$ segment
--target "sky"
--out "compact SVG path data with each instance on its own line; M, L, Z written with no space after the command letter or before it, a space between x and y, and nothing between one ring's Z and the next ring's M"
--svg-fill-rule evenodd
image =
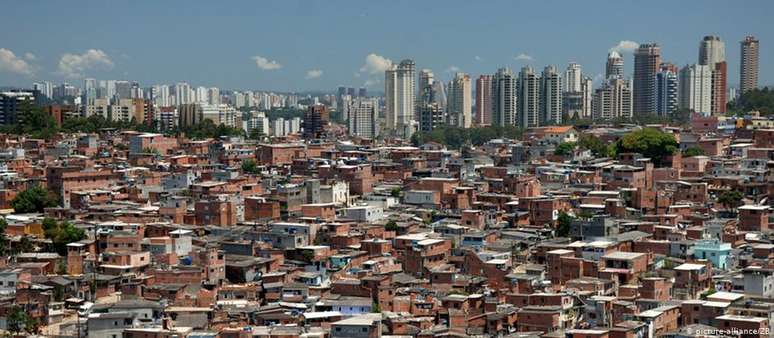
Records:
M214 86L226 89L293 91L333 91L338 86L368 87L371 91L383 91L383 70L391 63L412 57L419 69L432 69L438 79L448 80L458 70L475 76L493 73L503 65L516 70L527 64L539 70L552 63L562 69L571 61L580 63L586 76L600 79L608 51L618 46L625 58L627 76L632 76L631 46L635 43L656 42L662 46L662 59L681 66L697 62L699 41L706 35L718 35L725 41L730 87L739 82L739 41L751 33L760 40L760 85L774 84L774 22L770 17L774 10L774 1L647 1L459 1L455 0L339 1L286 0L270 1L178 1L128 0L92 1L15 0L5 3L0 14L0 86L30 86L35 81L67 82L82 86L84 77L139 81L142 86L185 81L195 86Z

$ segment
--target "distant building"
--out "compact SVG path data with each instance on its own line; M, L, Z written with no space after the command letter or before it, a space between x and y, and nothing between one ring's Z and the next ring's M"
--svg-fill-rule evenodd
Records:
M374 99L358 98L349 103L348 111L349 113L349 134L355 136L366 138L376 138L379 134L378 102Z
M492 79L492 87L491 91L492 97L491 101L492 107L492 119L491 124L497 126L511 126L516 124L517 112L517 103L516 80L509 68L500 68Z
M740 93L742 94L750 90L757 88L758 84L759 43L759 42L754 36L748 36L739 44L741 45L740 58Z
M531 67L527 66L522 68L519 74L517 85L517 93L518 121L517 125L522 128L528 128L540 126L540 97L541 89L540 77Z
M303 137L306 139L320 138L323 131L330 121L330 114L326 106L319 104L309 106L304 114L302 125L303 125Z
M484 126L492 124L492 81L493 77L490 75L481 75L476 81L475 105L476 105L475 119L474 123L475 125Z
M678 70L676 66L670 63L663 63L659 71L656 75L656 113L660 116L671 116L676 113L679 105L678 96L679 91L678 80Z
M451 125L464 128L470 128L472 124L472 102L471 83L469 75L462 73L456 73L454 78L449 82L448 89L448 105L447 103L448 124Z
M656 74L660 68L661 60L661 51L659 45L655 43L649 43L647 44L642 44L635 50L634 55L635 60L633 82L633 113L639 115L656 113Z
M542 74L540 84L540 121L541 125L550 124L562 124L562 78L555 66L546 66Z
M593 98L592 109L592 117L596 120L604 120L620 118L630 118L633 116L632 103L632 92L628 81L614 77L607 80L602 87L596 90Z
M8 91L0 93L0 124L7 125L19 123L23 118L20 113L22 108L25 103L34 104L35 97L33 91Z
M710 66L696 64L683 67L680 71L679 82L679 96L680 108L684 109L688 109L697 113L710 114L712 110L712 70Z
M392 131L398 136L405 138L409 138L414 130L415 106L416 108L415 95L415 64L413 60L407 59L389 69L385 73L385 106L386 128Z

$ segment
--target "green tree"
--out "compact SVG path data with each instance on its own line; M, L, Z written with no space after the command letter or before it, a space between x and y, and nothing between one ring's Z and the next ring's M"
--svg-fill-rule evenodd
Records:
M33 334L37 332L38 325L37 321L30 316L22 307L18 306L13 306L10 310L7 316L7 327L10 332L17 334L24 332L28 333Z
M391 196L397 198L399 198L401 194L402 189L398 187L391 189Z
M656 166L660 166L665 158L675 153L678 148L678 144L673 135L654 128L646 128L635 131L629 133L619 140L616 145L617 154L631 152L640 153L652 160Z
M557 221L557 236L561 237L565 237L569 235L571 227L571 224L574 219L574 217L567 213L563 211L561 211L558 216Z
M11 205L16 213L20 213L43 212L46 207L54 207L58 205L58 198L53 193L38 185L36 185L20 193L11 201Z
M769 115L774 114L774 89L767 87L747 91L741 94L739 98L734 103L732 111L736 113L746 113L752 111L760 111L762 115Z
M734 190L729 190L721 193L717 199L718 203L727 207L734 209L740 205L744 196L740 191Z
M560 156L564 156L571 155L575 148L577 144L574 142L563 142L556 146L555 151L554 149L554 154Z
M691 157L705 155L705 153L703 149L698 147L689 147L682 152L682 155L686 157Z
M581 149L585 149L591 151L595 157L616 157L614 154L611 156L609 149L609 145L605 144L601 139L590 134L582 134L579 138L577 145Z
M256 160L249 158L242 161L241 168L243 172L243 173L256 174L258 173L258 169Z
M399 228L397 224L394 220L389 220L385 225L385 230L390 231L397 231Z
M79 241L86 238L85 231L76 227L67 221L60 222L48 217L43 220L42 225L45 237L51 240L53 248L56 252L63 256L67 254L67 244Z

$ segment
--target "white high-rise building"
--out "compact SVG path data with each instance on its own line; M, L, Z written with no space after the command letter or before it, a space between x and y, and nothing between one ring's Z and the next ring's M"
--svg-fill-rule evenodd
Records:
M527 66L521 68L517 84L518 100L518 109L519 127L526 128L538 127L540 124L540 93L541 84L540 77L531 67Z
M492 108L492 125L499 126L512 126L516 124L517 112L517 93L516 80L509 68L500 68L491 80L492 88L491 92L492 98L491 104Z
M700 43L699 52L698 65L707 65L714 66L715 63L723 62L726 61L725 56L725 44L719 37L715 36L705 36Z
M154 104L159 107L167 107L172 106L170 95L170 87L167 85L156 85L152 87L152 96Z
M208 92L206 87L200 86L195 89L195 101L198 103L209 103L208 96Z
M261 111L252 111L250 114L250 118L243 122L243 129L248 136L255 130L256 130L258 134L265 135L270 135L269 121L265 113Z
M630 83L616 76L613 76L604 83L602 87L596 90L593 98L592 109L592 115L594 120L606 120L622 118L631 118L633 115L632 92Z
M694 64L683 67L680 71L679 78L679 105L681 109L688 109L695 112L705 114L710 114L712 110L712 68L707 65L702 65Z
M608 55L606 64L606 68L605 79L610 79L608 78L614 77L624 79L624 59L619 53L615 51L611 51Z
M175 84L175 96L176 100L175 104L178 105L194 103L194 101L191 93L191 89L190 85L184 82Z
M593 79L590 77L585 77L582 81L582 90L583 106L581 112L581 116L579 117L586 118L590 118L592 115L593 89Z
M566 92L572 92L576 93L582 91L583 80L581 67L578 63L571 62L567 67L564 74L563 83L563 90Z
M43 82L39 82L33 83L33 89L38 90L41 94L47 98L53 98L53 89L54 87L52 82L46 81L41 81Z
M471 81L469 75L462 73L456 73L454 78L449 82L448 89L448 95L447 112L449 120L449 125L465 128L470 128L472 124L472 92Z
M413 60L407 59L402 61L398 66L394 65L385 72L385 104L386 126L398 136L405 138L409 138L413 133L415 128L415 110L416 106L415 95L415 65Z
M220 95L219 88L215 87L212 87L207 90L207 102L210 104L220 104Z
M540 82L540 121L541 125L552 123L557 124L562 124L562 79L556 67L552 65L544 68Z
M378 107L378 103L375 99L361 98L357 98L349 102L349 106L347 110L349 114L349 134L355 136L366 138L376 138L379 134Z

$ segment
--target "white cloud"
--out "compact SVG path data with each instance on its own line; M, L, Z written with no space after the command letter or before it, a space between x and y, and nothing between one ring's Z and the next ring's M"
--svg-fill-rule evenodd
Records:
M82 77L84 71L95 69L112 69L114 65L113 61L110 58L104 51L97 49L90 49L82 54L72 54L66 53L61 58L58 65L58 73L68 77Z
M533 57L524 53L521 53L514 57L515 60L520 61L532 61L533 59Z
M307 71L305 79L315 79L320 77L323 75L323 71L319 69L314 69Z
M367 55L365 60L365 64L360 68L360 72L370 74L370 75L382 73L390 68L392 64L392 61L382 56L372 53Z
M637 42L629 40L621 40L618 44L614 46L609 49L610 52L615 51L619 53L630 53L634 51L639 45Z
M264 57L260 56L254 56L252 59L255 61L256 65L259 69L266 70L276 70L282 68L281 64L274 60L270 60Z
M445 72L450 73L456 73L461 71L461 69L459 67L455 66L451 66L445 70L447 71Z
M370 87L381 83L381 80L379 79L369 79L364 82L364 87Z
M17 57L11 50L0 48L0 71L5 71L13 73L30 76L34 74L33 67L26 61L21 58Z
M33 54L28 52L24 54L25 59L32 61L36 60L38 58Z
M483 60L482 57L481 57L477 55L475 57L474 55L474 60L477 61L481 61Z

